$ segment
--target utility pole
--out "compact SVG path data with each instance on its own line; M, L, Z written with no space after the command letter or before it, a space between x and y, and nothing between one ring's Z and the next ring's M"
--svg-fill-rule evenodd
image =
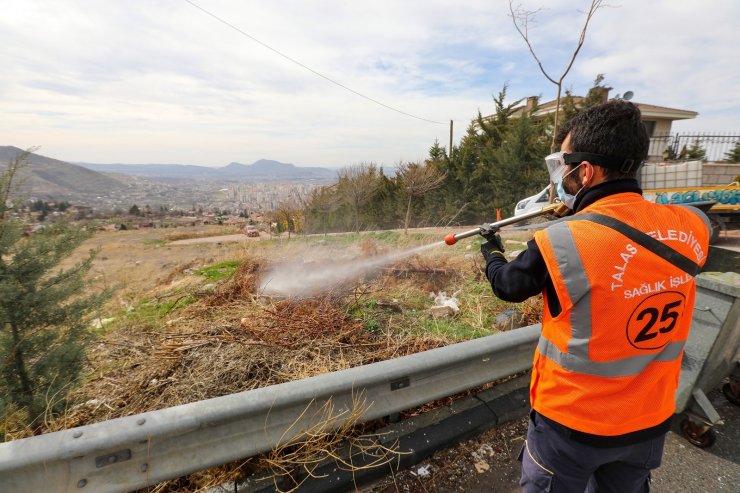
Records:
M453 120L450 120L450 127L449 144L449 148L448 153L449 159L452 159L453 141Z

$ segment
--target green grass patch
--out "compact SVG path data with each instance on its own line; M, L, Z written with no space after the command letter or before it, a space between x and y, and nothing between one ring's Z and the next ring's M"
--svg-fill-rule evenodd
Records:
M403 235L396 231L381 231L383 232L371 233L365 237L393 244L397 244Z
M414 233L410 233L408 236L411 240L416 241L426 241L431 239L431 235L424 233L420 233L416 232ZM444 238L439 238L436 240L440 240Z
M519 305L502 301L495 297L488 282L477 275L471 273L463 279L459 280L454 289L446 289L446 296L456 298L460 310L454 318L434 320L426 311L434 305L434 300L430 293L403 287L385 292L385 296L398 300L404 311L401 317L394 319L393 324L399 330L406 330L412 333L429 333L447 337L457 340L467 340L489 335L497 332L494 325L495 317L508 308Z
M145 299L134 305L132 310L126 312L126 318L130 321L137 320L152 323L157 321L172 312L183 308L195 302L197 298L191 294L182 294L184 295L172 297L159 303L156 299Z
M432 306L432 299L429 293L421 290L400 289L402 290L388 290L387 295L393 299L397 299L404 308L418 311L425 310Z
M195 272L198 275L204 276L207 282L215 282L232 277L241 262L233 260L235 261L227 261L202 268Z
M385 325L382 314L378 310L376 300L370 300L365 302L352 305L348 308L348 315L353 318L361 321L365 329L375 334L381 334Z
M474 339L492 334L495 330L487 330L473 327L467 323L460 317L452 319L434 319L426 316L419 319L416 325L415 330L425 333L447 337L459 341Z
M355 244L363 238L363 236L353 232L345 232L347 233L334 234L330 234L326 236L319 236L319 235L307 237L297 236L293 238L297 239L301 239L310 244L339 245L351 245ZM290 241L294 241L292 237Z
M144 245L157 247L161 247L166 245L168 243L163 239L146 239L143 241Z
M366 237L381 242L401 248L412 246L416 246L428 243L432 243L443 239L441 237L437 237L428 233L416 232L409 232L409 235L399 231L384 231L366 235Z

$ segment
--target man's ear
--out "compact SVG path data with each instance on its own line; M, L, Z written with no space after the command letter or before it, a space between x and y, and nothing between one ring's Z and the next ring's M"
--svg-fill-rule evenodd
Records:
M593 182L599 166L595 166L585 160L582 164L581 168L583 171L583 173L579 173L580 183L582 186L586 186L586 184Z
M604 182L606 178L605 173L606 169L599 165L594 165L587 161L584 161L582 167L584 171L582 175L580 176L581 180L581 185L586 186L586 184L593 186Z

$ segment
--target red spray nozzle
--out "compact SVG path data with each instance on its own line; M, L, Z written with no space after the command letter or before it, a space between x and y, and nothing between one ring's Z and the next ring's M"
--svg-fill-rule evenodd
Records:
M447 245L454 245L457 241L457 240L454 233L449 233L449 234L445 236L444 241Z

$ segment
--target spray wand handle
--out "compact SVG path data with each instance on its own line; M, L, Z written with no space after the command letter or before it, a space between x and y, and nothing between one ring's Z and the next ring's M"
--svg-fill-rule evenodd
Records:
M556 203L545 206L538 210L498 221L490 224L491 227L499 228L546 214L553 214L559 217L565 214L568 209L562 203ZM481 226L477 228L457 234L451 233L445 236L444 240L447 245L454 245L458 240L478 235L481 231Z

